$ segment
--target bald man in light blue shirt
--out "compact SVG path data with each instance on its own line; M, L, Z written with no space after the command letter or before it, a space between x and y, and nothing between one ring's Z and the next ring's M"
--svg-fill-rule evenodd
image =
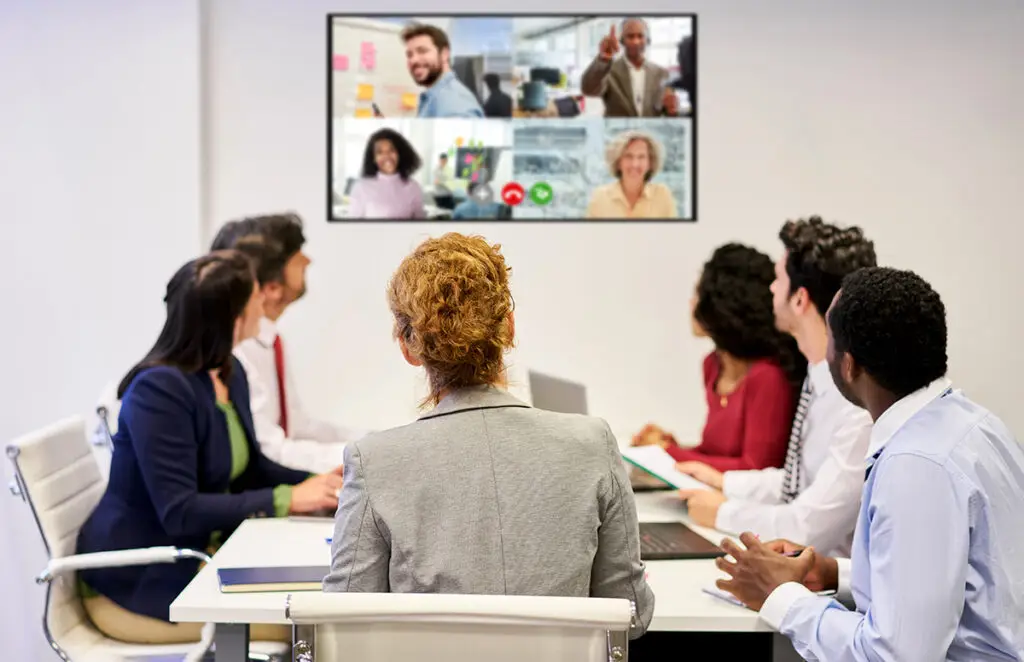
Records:
M926 282L909 272L873 267L848 275L830 310L828 362L837 386L850 401L868 410L874 422L865 469L866 481L850 560L828 559L784 541L761 543L747 533L740 537L745 549L730 542L723 544L736 561L720 560L716 564L731 577L717 584L759 612L764 621L789 638L805 660L828 662L984 662L1024 660L1024 450L1001 420L954 389L946 376L946 328L944 304ZM813 593L828 588L838 589L838 600Z

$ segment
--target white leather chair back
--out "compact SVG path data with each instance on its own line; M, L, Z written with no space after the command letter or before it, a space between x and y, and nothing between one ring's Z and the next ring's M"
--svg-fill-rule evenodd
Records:
M7 454L14 466L16 483L21 497L30 507L49 555L52 559L73 555L79 530L95 507L106 486L87 438L85 422L78 416L57 423L17 439L7 447ZM85 615L77 589L75 575L60 576L50 583L45 623L51 642L72 639L93 645L104 637L93 628Z
M354 660L369 662L406 659L503 662L591 662L626 659L625 638L633 613L628 600L554 597L481 595L298 593L289 596L288 617L296 626L295 659L311 662Z
M51 559L73 556L80 528L95 508L106 487L105 475L101 471L87 436L90 431L82 417L73 417L17 439L7 447L7 454L13 465L15 476L14 490L30 508ZM195 648L195 643L162 645L132 644L109 639L94 627L85 613L78 590L76 573L70 572L56 575L47 585L46 609L44 617L44 634L54 651L54 659L64 659L73 662L127 662L180 660ZM250 648L250 659L282 660L286 647L276 642L253 642Z

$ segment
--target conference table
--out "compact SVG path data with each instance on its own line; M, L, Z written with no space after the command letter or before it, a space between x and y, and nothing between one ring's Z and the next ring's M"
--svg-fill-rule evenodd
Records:
M333 521L301 519L246 519L170 606L170 619L175 622L216 623L215 652L217 662L240 662L246 660L250 624L289 624L286 614L287 593L261 593L227 594L219 591L217 568L330 565L330 546L327 542L333 531ZM714 565L714 560L647 561L648 581L656 597L655 609L648 633L760 633L773 639L771 661L799 660L789 641L772 631L754 612L702 592L723 575ZM717 544L723 534L689 524L683 505L673 492L643 492L635 494L639 521L661 522L681 521ZM727 649L715 651L718 659L730 659ZM728 645L729 637L717 638L715 646Z

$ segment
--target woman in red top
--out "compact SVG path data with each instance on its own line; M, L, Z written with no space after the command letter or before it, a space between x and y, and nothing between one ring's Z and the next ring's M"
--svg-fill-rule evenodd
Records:
M775 328L770 285L774 278L774 266L770 257L750 247L732 243L719 247L705 265L691 302L692 327L695 337L709 337L716 349L704 358L703 367L708 413L700 445L692 448L681 447L672 435L651 423L633 438L634 445L659 443L679 462L700 461L721 471L758 469L781 466L784 460L799 387L806 371L806 364L793 339Z

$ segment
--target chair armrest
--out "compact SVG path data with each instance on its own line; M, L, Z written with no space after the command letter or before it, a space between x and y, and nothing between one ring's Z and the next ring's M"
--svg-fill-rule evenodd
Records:
M188 558L197 559L208 563L211 559L206 553L188 549L181 549L170 546L156 547L81 554L52 559L48 563L46 568L36 577L36 582L40 584L48 583L60 574L86 569L147 565L159 563L173 563L178 560Z

